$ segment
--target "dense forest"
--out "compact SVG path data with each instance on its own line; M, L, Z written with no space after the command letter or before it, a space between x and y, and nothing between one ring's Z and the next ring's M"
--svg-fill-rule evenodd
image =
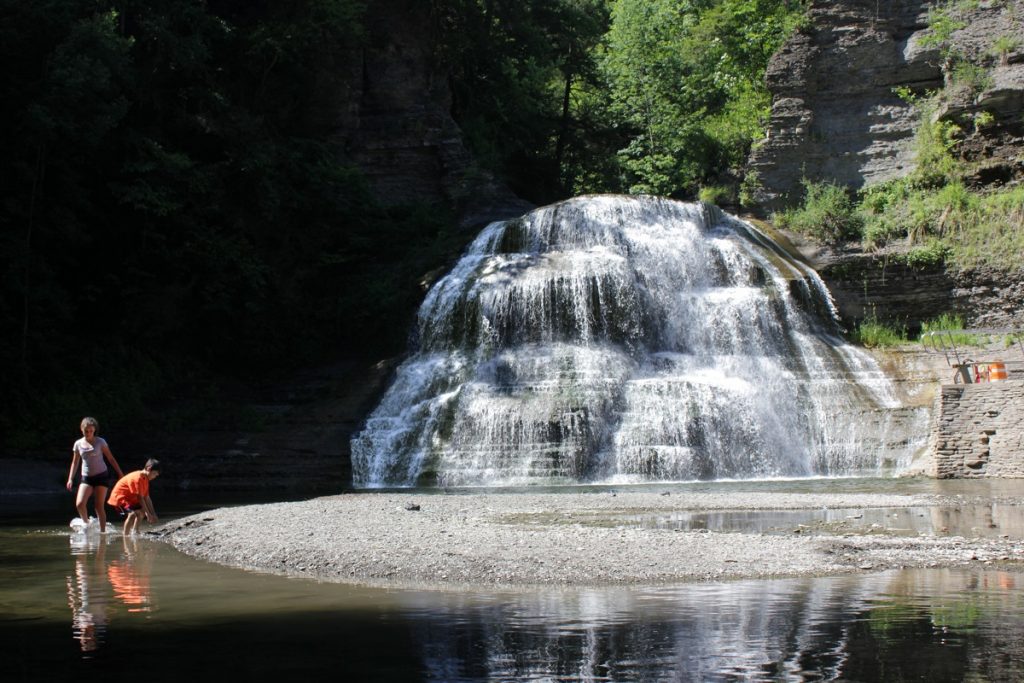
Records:
M216 396L222 387L345 356L395 354L404 348L423 273L449 262L471 237L446 206L382 204L332 132L329 112L342 106L331 75L354 68L368 43L367 4L353 0L297 0L291 3L164 0L2 0L2 151L0 351L9 369L0 423L7 449L33 447L42 435L94 412L116 421L175 418L161 407L177 399ZM453 115L476 162L526 200L539 204L586 192L642 192L726 200L741 190L743 159L763 129L770 102L762 77L769 57L801 20L804 3L787 0L430 0L428 13L435 60L448 76Z

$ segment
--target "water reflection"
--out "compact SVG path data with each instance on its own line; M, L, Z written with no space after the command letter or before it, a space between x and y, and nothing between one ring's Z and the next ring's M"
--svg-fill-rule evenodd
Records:
M73 534L71 538L71 554L74 560L73 572L65 578L69 605L72 611L72 629L75 639L79 641L82 652L88 654L96 651L105 638L108 620L107 611L108 594L106 582L105 563L105 556L107 537L99 534Z
M782 510L681 511L668 514L650 514L625 515L602 513L575 513L564 521L573 524L586 523L604 526L639 526L687 531L706 530L720 532L769 533L884 533L888 535L956 535L968 537L993 537L1024 538L1024 506L993 503L963 505L955 507L837 508Z
M70 560L66 535L37 532L0 534L0 641L10 646L16 670L4 680L37 680L40 670L60 680L106 680L147 670L151 681L178 680L202 670L205 678L242 677L252 682L277 677L284 666L296 673L352 680L395 681L901 681L1024 681L1024 575L1017 566L907 570L834 577L694 584L667 587L540 590L497 592L388 591L282 578L240 571L187 558L163 543L114 535L71 539ZM67 638L70 605L74 640ZM225 659L223 652L243 653Z
M91 533L73 533L70 538L70 549L74 564L73 573L67 576L66 581L69 605L72 611L72 631L86 657L90 657L105 643L111 614L123 607L127 613L151 612L152 608L150 577L157 548L150 542L141 541L136 537Z
M1005 572L902 571L866 576L777 581L754 581L648 590L595 590L522 595L511 601L483 604L472 598L450 606L449 620L423 613L414 623L415 636L428 681L508 680L640 681L659 680L1020 680L1024 679L1024 606L1017 573Z
M126 606L129 613L152 611L150 580L155 549L152 543L139 541L136 536L122 536L123 548L122 556L112 561L107 570L108 577L116 599Z

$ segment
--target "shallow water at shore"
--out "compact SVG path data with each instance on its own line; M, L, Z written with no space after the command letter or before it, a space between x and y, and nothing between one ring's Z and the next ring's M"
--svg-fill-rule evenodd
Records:
M660 587L445 591L384 590L256 574L192 559L144 536L133 541L115 534L99 537L72 536L66 526L70 511L40 513L36 524L23 504L0 528L0 605L0 640L8 650L9 680L108 680L145 670L148 680L226 677L261 681L287 675L327 675L342 680L446 681L873 680L1021 680L1024 674L1024 573L995 568L898 570L836 577L718 582ZM902 482L897 491L908 492L907 485L954 496L1012 495L1020 485L939 487L933 482ZM889 482L838 482L745 483L752 488L877 491ZM175 506L165 499L164 518L197 510L198 502ZM695 485L674 485L673 494Z

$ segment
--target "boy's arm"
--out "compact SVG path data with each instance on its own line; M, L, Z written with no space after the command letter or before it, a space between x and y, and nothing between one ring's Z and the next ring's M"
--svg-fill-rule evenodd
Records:
M68 479L66 485L67 490L71 491L73 487L73 483L74 475L80 461L80 457L77 451L73 450L73 455L70 469Z
M151 523L156 522L158 518L155 512L151 497L147 495L142 498L142 503L146 518Z

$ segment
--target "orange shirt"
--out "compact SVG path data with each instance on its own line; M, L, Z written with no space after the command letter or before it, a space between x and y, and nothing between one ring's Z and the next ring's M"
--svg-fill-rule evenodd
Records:
M114 507L121 507L126 504L132 507L140 507L142 497L149 495L149 479L144 469L127 474L116 482L108 498L108 504Z

